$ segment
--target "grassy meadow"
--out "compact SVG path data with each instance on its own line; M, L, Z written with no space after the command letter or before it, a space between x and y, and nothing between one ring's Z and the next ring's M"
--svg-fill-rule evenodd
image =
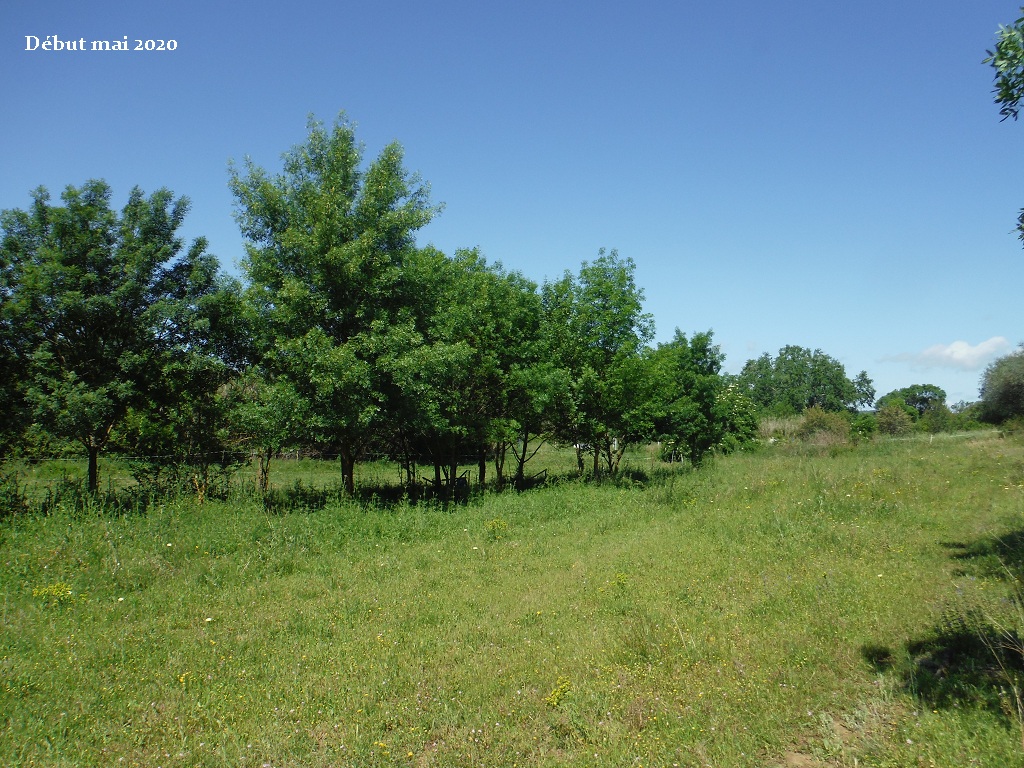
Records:
M565 481L532 491L473 497L466 505L374 505L332 497L321 507L275 514L249 496L205 503L183 498L124 516L58 505L47 515L25 515L0 522L0 764L15 766L716 766L1006 766L1024 762L1014 687L1024 653L1003 647L1022 624L1014 579L1024 560L1024 442L992 433L877 441L852 447L783 446L718 459L698 472L672 471L640 455L630 481L597 485ZM271 468L281 484L335 482L322 468L294 463Z

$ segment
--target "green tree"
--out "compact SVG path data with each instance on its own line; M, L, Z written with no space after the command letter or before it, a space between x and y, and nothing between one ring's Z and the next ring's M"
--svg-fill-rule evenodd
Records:
M1020 101L1024 95L1024 14L1008 27L1001 24L997 34L997 42L993 50L989 51L984 63L990 64L994 71L995 84L994 91L995 101L1000 107L1000 113L1004 119L1018 117ZM1024 13L1024 6L1020 11Z
M1016 120L1019 114L1020 102L1024 96L1024 14L1010 26L1000 25L997 35L997 42L993 50L988 51L988 56L983 62L990 64L994 71L995 86L993 90L995 103L1000 106L1000 112L1004 120L1011 117ZM1024 208L1018 217L1018 227L1019 237L1024 241ZM1024 6L1020 10L1024 13Z
M438 210L429 204L427 187L404 169L402 148L396 143L389 144L364 171L362 164L363 149L356 141L354 127L341 115L330 130L310 117L307 140L284 155L284 172L274 177L248 160L242 171L232 166L230 185L236 199L236 218L247 241L244 268L259 337L260 364L274 377L288 381L309 406L308 435L340 456L344 486L353 493L356 456L371 439L381 420L390 383L382 379L389 368L377 364L379 355L413 339L407 307L415 303L402 266L415 250L414 233L429 222Z
M389 430L411 480L416 462L433 464L435 485L455 486L457 464L476 461L480 485L485 482L487 459L493 457L499 487L504 481L505 457L510 453L515 458L514 477L518 486L525 481L525 466L539 447L568 386L547 354L540 331L541 304L536 285L521 275L487 263L476 250L460 250L451 258L432 248L424 248L405 265L409 280L417 286L413 340L384 364L395 370L392 379L398 384L398 395L390 399Z
M869 408L874 404L876 391L871 380L867 375L866 371L860 371L853 380L854 390L856 394L855 405Z
M29 420L29 411L25 397L25 384L27 376L27 347L29 343L27 320L19 316L16 295L18 288L18 278L15 271L16 265L12 260L11 250L5 244L0 246L0 372L0 429L0 462L14 446ZM0 222L4 229L6 240L9 215Z
M112 434L110 446L135 457L131 462L133 473L138 481L156 489L194 490L201 502L213 480L235 466L240 457L228 428L228 387L237 375L248 341L239 283L231 278L220 277L190 299L167 305L174 315L161 322L164 328L175 328L177 340L171 354L162 356L160 371L143 404L133 406Z
M873 399L874 389L866 372L860 372L854 381L848 379L843 365L821 351L790 345L782 348L774 359L768 353L746 363L738 378L746 393L763 411L781 416L795 415L815 406L827 411L855 410L859 405L867 404Z
M915 421L922 417L928 410L937 408L945 405L946 393L943 389L935 385L927 384L917 384L895 390L878 399L879 408L899 400L914 410L913 417Z
M651 373L659 383L658 404L654 421L656 435L670 450L672 455L679 454L696 466L723 440L728 428L727 418L729 414L723 403L726 384L720 373L724 357L719 346L712 344L713 332L695 333L690 340L676 328L673 340L661 345L650 355Z
M301 443L308 418L308 404L287 380L270 381L254 368L231 383L227 397L227 418L235 444L252 452L257 460L256 485L261 494L266 494L269 490L271 460L289 445Z
M652 384L641 352L653 336L653 318L642 309L643 293L635 284L635 263L630 259L622 260L614 250L607 254L603 248L593 263L584 262L577 277L567 271L561 280L546 283L542 288L544 308L544 334L556 364L566 372L571 382L571 407L557 425L556 436L563 443L589 447L593 452L594 473L599 475L602 461L609 475L616 473L627 445L650 437L653 431Z
M1015 417L1024 416L1024 344L1018 350L996 360L987 367L983 375L980 389L982 418L991 423L1000 423Z
M79 441L88 454L88 489L95 491L98 484L98 457L119 421L133 408L144 408L162 385L161 376L168 366L201 343L206 324L195 322L195 308L216 286L217 263L200 237L187 250L176 233L188 211L188 200L163 189L147 197L136 187L119 215L111 206L111 190L105 182L93 180L78 188L68 186L61 197L63 206L51 205L46 189L36 189L30 211L6 210L2 217L4 263L11 265L14 288L10 297L12 314L20 320L27 358L27 398L37 418L57 435Z

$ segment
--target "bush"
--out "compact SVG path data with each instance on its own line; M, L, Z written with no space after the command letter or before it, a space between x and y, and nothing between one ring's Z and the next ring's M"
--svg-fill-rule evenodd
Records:
M1003 436L1013 436L1018 437L1024 435L1024 415L1020 416L1016 416L1007 420L1001 425L1000 432Z
M914 423L912 418L900 405L886 405L877 411L876 418L879 432L886 435L895 436L907 434L913 429Z
M922 431L934 434L941 432L947 432L953 430L954 419L952 411L943 403L938 403L927 407L921 416L917 426Z
M850 436L851 425L849 419L842 413L825 411L817 405L806 410L801 424L798 430L798 435L801 440L820 445L833 445L847 442Z
M878 421L874 414L868 413L858 413L851 419L851 433L856 440L871 440L878 430Z
M985 428L981 420L982 412L981 403L977 402L969 403L961 401L951 407L952 416L951 427L952 431L964 431Z

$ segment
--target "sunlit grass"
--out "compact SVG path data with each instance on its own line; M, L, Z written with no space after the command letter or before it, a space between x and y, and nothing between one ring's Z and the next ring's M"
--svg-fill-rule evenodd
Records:
M1024 454L1020 443L984 436L961 440L884 442L838 451L771 451L723 458L697 473L666 473L640 453L633 464L660 472L657 482L619 486L566 482L533 492L472 498L468 505L401 504L385 509L338 501L319 511L272 515L256 501L167 502L143 514L120 517L64 513L20 518L0 526L0 713L0 765L500 766L621 765L756 766L781 763L786 751L845 765L924 765L1009 764L1020 760L1020 739L1012 719L984 708L926 701L901 677L899 661L963 593L996 600L1005 591L998 579L971 575L950 548L1021 528ZM334 465L274 466L282 485L331 483ZM885 649L896 661L883 669L865 649Z

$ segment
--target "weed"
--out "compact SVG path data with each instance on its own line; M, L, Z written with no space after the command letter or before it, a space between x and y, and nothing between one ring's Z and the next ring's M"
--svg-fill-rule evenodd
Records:
M59 607L74 604L77 599L71 587L67 582L59 581L40 587L34 588L32 592L33 597L38 598L45 607Z

